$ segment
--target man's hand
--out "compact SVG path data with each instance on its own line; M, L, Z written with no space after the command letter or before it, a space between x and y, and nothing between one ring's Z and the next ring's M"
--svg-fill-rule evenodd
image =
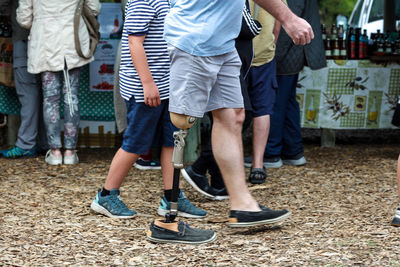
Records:
M314 37L314 34L312 29L309 23L305 20L293 14L290 18L290 19L283 22L282 25L288 35L292 38L293 42L297 45L304 45L309 44Z
M313 38L314 38L314 34L312 29L308 22L303 19L298 17L280 0L254 0L255 4L256 3L266 10L279 21L280 21L287 34L292 38L293 42L297 45L304 45L310 43Z
M159 91L157 86L154 82L150 82L150 83L143 84L143 87L145 104L151 107L156 107L160 105L161 103Z

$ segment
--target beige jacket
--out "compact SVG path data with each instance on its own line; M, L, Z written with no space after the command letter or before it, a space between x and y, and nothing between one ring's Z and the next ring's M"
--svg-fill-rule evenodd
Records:
M19 0L19 6L17 10L17 20L20 25L25 28L30 29L30 34L28 38L28 72L36 74L46 71L60 71L64 69L64 60L66 61L68 69L80 67L92 61L93 59L84 59L78 55L75 48L74 35L74 27L73 23L75 10L78 4L79 0ZM85 23L81 17L79 28L80 40L83 53L88 53L89 49L89 35ZM100 5L99 0L85 0L85 3L96 16L100 11Z

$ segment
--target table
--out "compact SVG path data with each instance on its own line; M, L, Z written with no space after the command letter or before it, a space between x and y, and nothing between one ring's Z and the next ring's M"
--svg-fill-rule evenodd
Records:
M328 60L328 66L320 70L312 71L307 67L299 74L299 78L297 86L297 101L299 102L301 113L301 126L305 128L348 129L373 129L394 128L391 121L400 91L400 67L397 63L383 62L375 63L368 60Z

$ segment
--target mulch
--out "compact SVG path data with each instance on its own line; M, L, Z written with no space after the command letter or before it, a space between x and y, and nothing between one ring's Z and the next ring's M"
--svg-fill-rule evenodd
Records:
M122 196L126 204L137 211L139 215L132 219L122 220L112 219L93 213L90 209L90 204L98 189L102 186L115 150L109 149L81 149L79 153L81 164L73 166L47 166L43 156L35 158L14 160L0 159L0 265L23 266L59 266L63 265L96 266L346 266L400 266L400 229L391 226L390 222L399 202L397 195L396 168L399 147L393 144L354 144L338 145L333 148L323 148L316 144L307 144L304 151L308 162L304 167L284 166L278 169L269 169L267 181L264 185L248 185L251 191L258 201L272 208L287 208L293 212L290 219L278 225L257 227L246 229L233 229L226 226L229 207L229 201L212 202L205 199L191 188L185 181L181 182L182 187L194 204L208 211L208 216L203 220L184 219L195 227L210 228L217 231L217 240L209 244L198 245L152 244L145 239L145 232L151 220L157 217L156 211L162 194L162 180L160 171L139 171L133 167L122 189Z

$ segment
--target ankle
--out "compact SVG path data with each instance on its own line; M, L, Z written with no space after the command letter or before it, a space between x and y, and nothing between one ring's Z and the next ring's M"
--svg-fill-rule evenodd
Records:
M68 149L66 151L65 149L64 156L70 156L74 155L74 150Z
M60 149L51 149L51 151L52 155L58 157L62 156Z
M261 210L258 204L254 199L250 201L244 202L242 198L242 200L238 202L231 201L231 210L249 211L261 211Z

